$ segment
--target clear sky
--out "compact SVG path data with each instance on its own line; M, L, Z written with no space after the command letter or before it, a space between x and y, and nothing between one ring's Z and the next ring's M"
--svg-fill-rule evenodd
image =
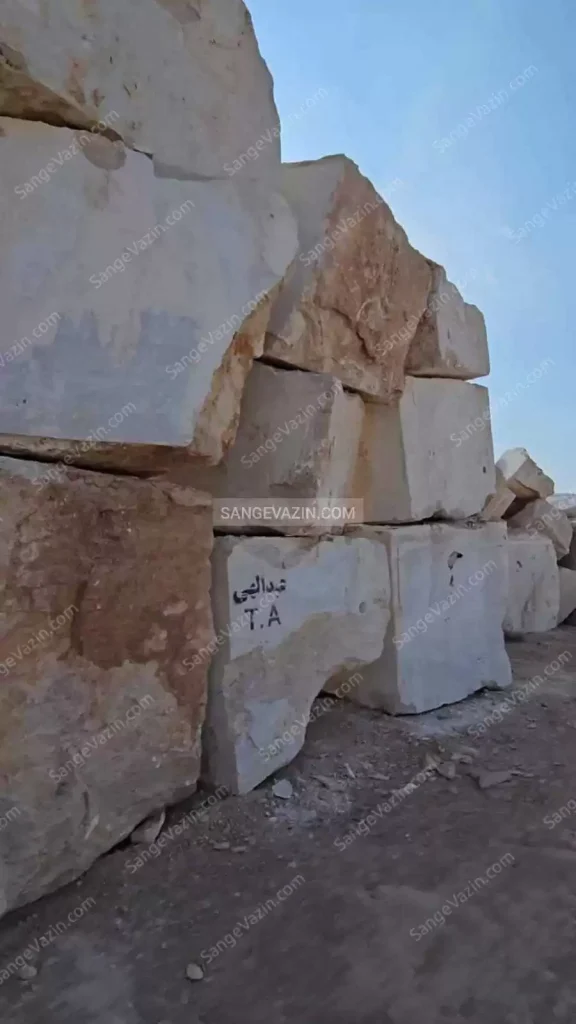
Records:
M417 249L446 267L450 279L459 284L466 299L477 304L486 316L492 363L489 385L496 457L507 447L524 446L555 480L557 491L576 490L576 364L574 315L569 306L576 293L576 0L354 0L248 0L262 51L272 71L283 128L283 160L302 160L344 151L385 197L388 184L398 177L404 183L389 196L390 205ZM313 101L321 88L329 95Z

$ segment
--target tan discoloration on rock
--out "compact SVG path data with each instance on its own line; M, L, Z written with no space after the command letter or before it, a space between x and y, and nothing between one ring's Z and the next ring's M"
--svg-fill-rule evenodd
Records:
M406 366L407 372L413 375L434 376L467 380L487 375L490 370L488 346L484 317L476 306L464 302L458 290L447 278L444 268L428 260L432 275L432 285L426 309L410 346Z
M353 162L340 155L313 162L283 166L283 190L299 221L301 251L293 269L285 281L272 312L265 354L303 369L335 374L348 386L363 393L366 397L386 401L403 390L405 361L410 344L425 308L431 284L431 271L426 259L411 246L403 229L396 222L389 207Z
M3 798L21 810L21 818L9 829L0 830L1 907L18 906L81 874L94 859L127 835L146 814L194 789L200 763L200 732L204 716L207 663L185 670L182 663L213 638L210 598L211 509L208 497L170 485L62 468L62 479L39 489L35 483L45 466L1 458L0 477L3 498L0 528L0 774L3 779Z

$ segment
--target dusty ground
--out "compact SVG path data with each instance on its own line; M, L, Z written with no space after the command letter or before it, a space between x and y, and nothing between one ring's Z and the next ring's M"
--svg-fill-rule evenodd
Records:
M420 718L393 719L340 703L312 724L303 753L280 775L291 780L295 792L288 801L273 797L271 780L248 797L221 801L206 817L135 870L136 847L128 845L103 858L81 881L4 920L0 928L0 970L36 940L38 975L29 981L12 977L0 986L1 1024L481 1024L546 1024L576 1021L576 629L568 627L510 645L518 693L532 676L542 675L525 704L519 697L506 715L493 713L505 695L488 693ZM410 792L394 797L392 793L413 779L434 756L443 763ZM205 979L193 983L184 977L190 961L204 966ZM171 810L168 825L199 804L200 797ZM68 924L68 915L88 898L95 901L79 920Z

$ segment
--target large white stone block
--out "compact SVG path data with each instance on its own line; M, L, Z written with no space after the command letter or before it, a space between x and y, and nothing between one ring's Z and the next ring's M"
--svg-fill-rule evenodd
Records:
M410 344L426 307L431 281L431 270L425 258L411 246L404 231L396 222L389 207L350 159L340 155L303 163L283 165L283 191L297 217L300 236L300 253L283 285L272 312L266 344L266 355L301 369L335 374L349 387L372 399L386 401L403 390L405 362Z
M483 687L504 688L511 684L511 669L505 649L502 625L508 599L506 524L487 523L471 527L448 524L429 524L387 528L360 528L351 535L373 539L387 551L390 563L392 597L390 622L382 655L369 666L362 669L360 684L349 691L348 699L369 707L380 708L394 714L420 713L461 700Z
M24 198L14 198L14 188L56 155L72 148L78 133L48 125L0 118L2 264L0 268L1 343L0 434L41 438L73 442L72 461L78 461L79 447L87 438L87 460L98 448L132 446L135 461L145 446L156 446L162 455L170 448L187 448L190 454L217 462L234 436L242 391L254 355L261 353L271 296L297 249L295 222L284 199L252 181L179 181L155 176L149 158L93 136L58 168L52 179ZM10 438L0 438L5 449Z
M216 538L213 562L213 607L218 648L210 670L208 710L204 738L209 780L239 794L247 792L276 770L291 761L301 749L312 703L332 675L353 675L381 654L389 619L390 587L387 552L379 542L363 538L340 538L317 540L306 538Z
M576 570L576 521L571 519L572 534L569 551L560 561L561 566L572 570Z
M484 317L477 307L464 301L455 285L448 281L444 268L429 261L432 269L433 281L427 307L409 349L406 367L408 374L467 380L485 376L490 372L488 344Z
M551 504L545 499L538 499L528 504L508 520L509 527L513 529L518 528L533 536L544 535L552 541L558 560L568 555L573 536L571 522L561 509Z
M506 486L502 472L496 464L495 467L495 489L494 493L489 495L480 515L480 519L484 521L500 521L516 500L516 495Z
M512 633L545 632L557 626L560 603L559 574L553 543L547 537L531 535L521 531L511 529L508 533L509 583L508 605L504 622L505 631Z
M0 114L81 128L109 128L132 148L153 156L158 172L170 177L227 178L240 166L245 176L276 177L280 161L280 133L270 74L258 50L251 19L242 0L28 0L6 0L0 9ZM39 161L36 170L46 165Z
M494 458L490 425L483 415L488 408L488 393L485 387L460 381L407 377L405 391L398 402L390 405L366 403L364 429L353 496L364 499L364 517L366 522L381 523L410 522L436 517L459 520L480 512L495 487ZM482 421L482 429L467 429L476 421Z
M520 448L514 448L506 451L497 462L497 466L502 472L506 486L510 488L518 498L530 501L540 497L545 498L553 494L554 486L552 479L545 475L530 456L526 449Z
M39 488L38 479L46 468L31 461L0 458L2 517L0 521L0 752L0 913L35 899L81 875L100 856L122 840L153 811L194 791L199 773L208 661L196 655L213 637L210 596L212 533L211 504L206 496L168 484L60 467L59 477Z
M352 487L364 417L364 404L360 396L345 392L339 379L329 375L286 370L255 362L248 378L242 400L240 419L235 441L220 465L200 470L186 459L170 469L170 479L207 491L217 498L251 499L256 502L274 498L285 499L288 508L292 501L307 499L344 500L352 497ZM302 532L302 522L277 522L278 533ZM244 524L230 520L225 525L228 532L251 532ZM252 528L262 533L262 523Z

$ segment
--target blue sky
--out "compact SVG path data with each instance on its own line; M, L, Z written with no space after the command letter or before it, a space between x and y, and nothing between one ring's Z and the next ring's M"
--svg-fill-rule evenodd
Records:
M576 2L569 0L439 0L355 0L248 0L262 51L274 76L276 97L283 125L283 159L302 160L344 151L386 196L386 186L397 177L404 183L390 195L390 206L418 249L446 267L450 279L461 284L465 298L479 306L486 316L493 373L484 381L490 389L496 457L507 447L524 446L555 480L557 491L576 490L575 340L569 304L576 291L574 245L576 234ZM322 88L329 94L304 110L305 102Z

